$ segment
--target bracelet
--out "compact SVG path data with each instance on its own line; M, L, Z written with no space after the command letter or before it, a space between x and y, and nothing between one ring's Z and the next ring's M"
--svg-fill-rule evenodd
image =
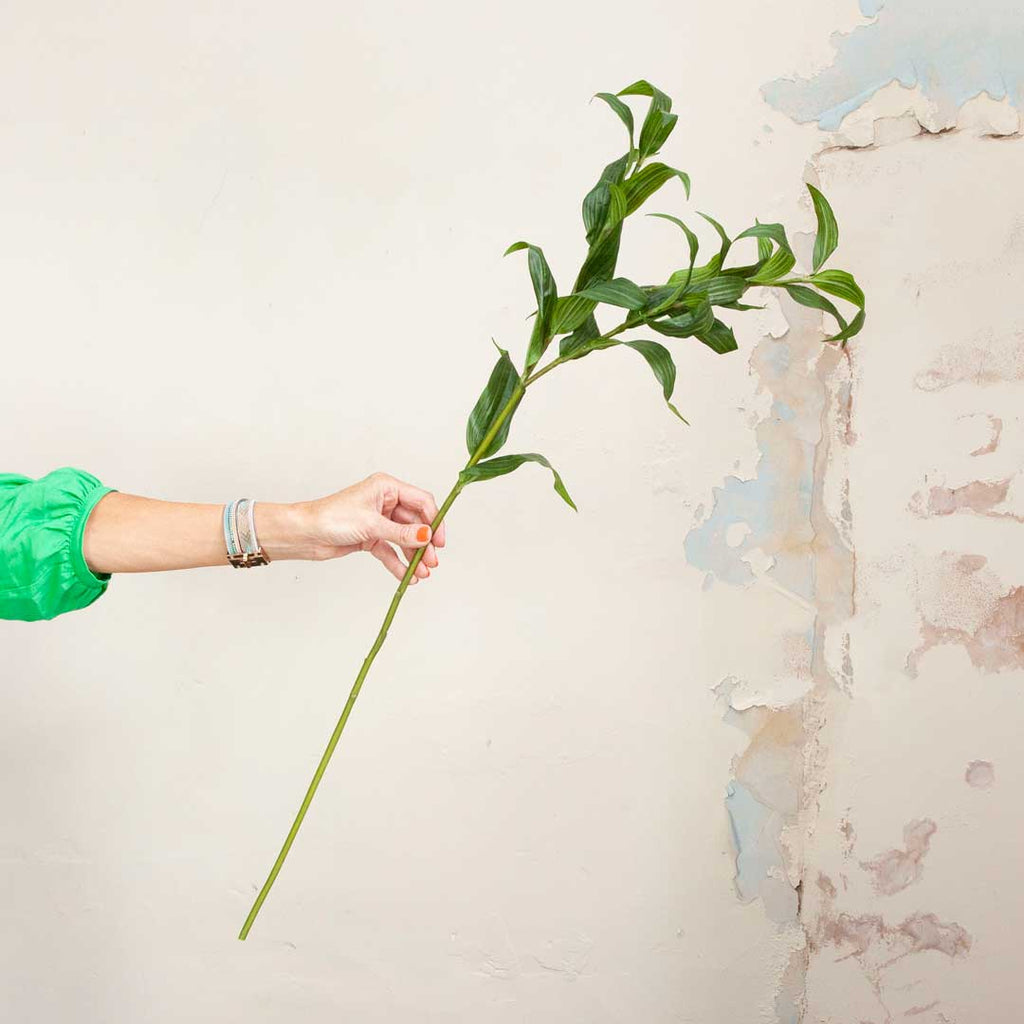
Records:
M255 501L249 498L242 498L229 502L224 506L223 525L228 562L235 568L247 568L267 564L271 561L259 543L256 532L254 513Z

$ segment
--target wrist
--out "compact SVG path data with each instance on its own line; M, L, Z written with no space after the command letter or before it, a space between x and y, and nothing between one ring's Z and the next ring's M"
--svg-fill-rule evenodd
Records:
M308 502L284 504L257 501L254 510L255 525L259 543L271 561L284 560L313 560L315 548L312 511Z

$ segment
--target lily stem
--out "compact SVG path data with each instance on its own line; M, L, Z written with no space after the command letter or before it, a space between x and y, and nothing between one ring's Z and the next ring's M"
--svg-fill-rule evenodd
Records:
M344 707L314 774L287 836L269 874L253 904L238 936L239 940L245 940L282 867L342 734L369 670L386 639L391 624L425 550L420 547L413 556L392 599L375 640L363 662ZM464 468L469 469L482 459L504 422L512 413L522 398L527 387L566 359L559 357L531 376L523 375ZM431 534L435 534L449 510L463 489L464 485L461 476L449 493L431 524ZM628 320L601 337L609 339L631 325Z

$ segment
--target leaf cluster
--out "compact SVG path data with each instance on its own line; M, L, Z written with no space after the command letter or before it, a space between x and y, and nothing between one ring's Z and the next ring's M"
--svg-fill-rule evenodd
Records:
M507 440L513 416L530 384L557 366L608 348L625 347L641 355L655 376L670 411L683 420L672 400L676 377L674 357L663 342L649 338L620 338L626 332L641 328L667 339L694 339L720 356L738 349L733 328L722 315L761 307L742 301L751 288L781 288L797 303L829 314L836 328L824 341L843 345L863 328L865 317L865 296L849 271L824 268L839 243L839 227L831 206L820 190L807 183L817 222L811 269L807 274L794 274L796 259L783 224L758 222L733 236L711 215L697 212L717 235L717 249L699 265L700 241L692 226L671 213L651 213L680 229L685 243L681 263L661 283L641 284L616 272L624 222L667 184L678 179L688 200L691 181L685 172L655 159L677 124L670 97L644 79L614 93L597 93L627 129L628 151L607 165L582 201L582 217L587 251L571 290L561 295L541 247L521 240L508 247L505 255L524 250L537 305L522 370L518 370L507 352L499 348L499 358L467 424L466 438L470 459L459 480L464 484L509 473L527 461L552 467L540 454L495 456ZM596 317L601 306L622 310L618 326L602 332ZM634 112L623 97L646 97L649 102L637 137ZM555 490L575 508L554 469ZM540 365L556 339L558 355L544 366ZM852 315L841 313L833 297L853 307Z

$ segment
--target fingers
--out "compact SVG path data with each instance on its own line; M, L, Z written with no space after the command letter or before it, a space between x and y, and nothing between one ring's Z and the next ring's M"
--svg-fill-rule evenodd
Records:
M402 561L395 550L389 544L382 540L378 540L368 548L371 554L379 560L398 580L402 580L408 567ZM416 584L419 580L419 573L410 580L410 585Z
M418 522L431 523L438 514L438 507L432 494L420 488L386 474L375 474L370 478L380 489L382 500L382 513L393 518L392 513L397 507L402 507L418 514ZM445 547L446 533L443 522L432 540L437 547Z
M431 532L428 523L412 521L407 523L397 522L384 516L378 516L372 526L373 534L376 538L390 542L405 549L415 549L428 547L431 537Z
M392 513L391 517L394 521L405 524L418 523L419 519L415 512L403 506L397 506ZM426 547L420 565L430 568L437 568L439 561L434 542L435 537ZM402 549L407 560L411 560L415 556L416 549L407 547Z

